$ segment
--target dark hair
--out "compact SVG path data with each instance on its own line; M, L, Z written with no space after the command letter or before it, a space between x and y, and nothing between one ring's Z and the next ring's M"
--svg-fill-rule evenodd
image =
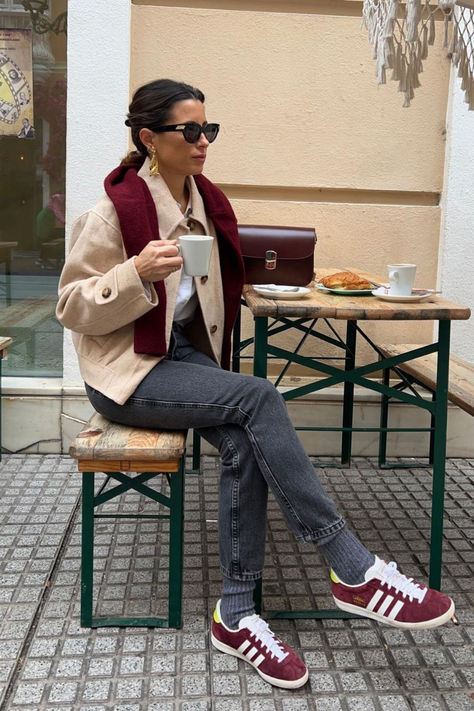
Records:
M134 92L125 124L131 128L132 140L138 151L132 151L123 159L122 163L142 163L147 155L147 151L138 134L143 127L155 130L168 122L173 107L176 102L191 99L195 99L203 103L205 99L204 95L200 90L185 83L166 79L159 79L142 86Z

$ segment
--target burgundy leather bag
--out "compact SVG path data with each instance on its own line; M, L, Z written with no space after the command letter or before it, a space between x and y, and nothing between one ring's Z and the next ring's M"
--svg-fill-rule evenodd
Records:
M249 284L273 284L297 286L304 286L310 283L314 277L314 250L317 238L314 228L304 228L279 226L247 225L239 224L238 229L246 274L245 281Z

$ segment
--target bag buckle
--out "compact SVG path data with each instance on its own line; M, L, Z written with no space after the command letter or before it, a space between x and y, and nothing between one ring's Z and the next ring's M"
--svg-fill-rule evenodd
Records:
M274 270L276 269L277 261L277 252L273 250L267 250L265 253L265 269L268 270Z

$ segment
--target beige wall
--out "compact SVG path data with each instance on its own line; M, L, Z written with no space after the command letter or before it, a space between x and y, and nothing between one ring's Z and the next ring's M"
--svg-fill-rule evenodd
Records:
M358 266L383 274L389 260L414 261L419 265L417 284L432 287L436 282L440 219L439 197L443 174L445 120L449 70L438 27L436 44L430 51L419 88L410 109L402 109L403 99L393 82L381 87L376 86L375 68L365 30L361 26L361 3L354 0L300 0L296 2L174 1L141 0L132 6L131 90L151 79L164 76L193 83L205 92L208 120L221 122L220 137L210 150L205 174L225 189L241 222L314 226L319 237L314 260L317 266ZM408 341L431 337L431 324L371 325L370 332L378 339Z

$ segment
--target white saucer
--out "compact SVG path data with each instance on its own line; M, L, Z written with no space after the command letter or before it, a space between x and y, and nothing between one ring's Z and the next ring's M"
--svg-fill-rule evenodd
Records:
M300 299L310 292L310 289L305 287L297 287L282 285L265 284L263 285L252 285L255 291L260 295L270 299L278 299L293 300Z
M433 295L430 291L425 292L419 291L410 295L403 296L391 295L386 288L380 287L372 291L373 295L383 300L395 302L418 302L426 299Z

